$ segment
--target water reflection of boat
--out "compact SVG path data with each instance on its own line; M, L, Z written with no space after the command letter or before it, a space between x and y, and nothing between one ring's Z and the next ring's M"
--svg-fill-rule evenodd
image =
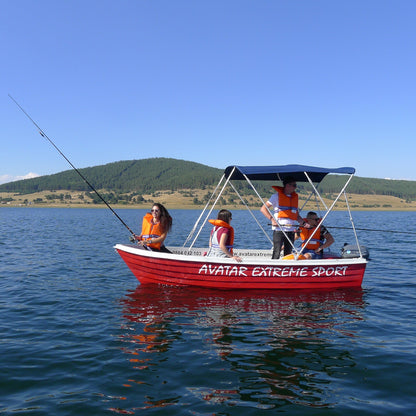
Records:
M174 321L178 316L187 317L191 320L198 320L198 325L210 328L218 326L226 326L248 322L257 322L261 320L265 328L292 337L294 329L322 329L337 326L338 330L342 331L339 321L333 318L341 315L348 321L361 319L361 311L364 305L363 300L363 292L361 288L347 289L332 291L287 291L277 294L272 291L250 291L249 295L244 291L217 291L205 288L186 289L179 287L144 285L139 285L134 292L130 293L122 300L123 306L123 315L128 321L142 323L146 325L151 324ZM146 335L150 332L145 330Z
M130 292L121 300L123 316L125 320L120 337L124 351L128 356L135 374L128 381L131 386L152 384L153 375L163 373L169 386L169 373L175 382L180 384L182 390L192 393L196 401L207 401L213 404L246 404L275 407L280 403L293 403L316 407L328 405L330 381L334 371L346 371L354 366L354 360L348 350L347 339L355 339L354 324L363 319L364 293L361 289L345 289L333 291L284 291L277 294L273 291L217 291L212 289L146 285L139 285L134 292ZM165 397L154 392L153 401L142 408L157 407L172 405ZM218 383L218 377L206 374L207 368L203 363L208 363L213 372L221 370L221 377L230 380L227 388ZM264 393L260 402L258 396L260 390Z
M117 244L115 248L132 272L141 283L153 283L233 289L301 289L361 287L367 261L357 240L357 252L343 257L331 256L327 258L301 261L303 249L294 247L295 253L292 259L271 259L271 250L247 249L235 250L235 254L243 259L243 263L236 263L232 258L208 257L203 254L209 250L206 246L198 248L193 247L215 205L220 198L226 186L230 185L247 209L251 210L244 199L237 191L238 186L233 185L234 181L246 180L261 204L265 203L253 185L253 181L280 181L290 176L298 182L302 182L309 187L311 194L308 199L315 197L320 211L325 213L322 218L322 225L345 190L356 169L351 168L330 169L297 165L281 166L230 166L226 168L222 177L210 200L215 201L209 209L207 205L188 236L183 246L169 247L171 254L142 249L136 245ZM346 175L347 179L330 207L326 206L324 201L317 191L317 185L329 174ZM351 213L347 204L349 218L354 229ZM312 232L305 245L312 239L316 232ZM264 235L271 241L263 228ZM280 225L281 232L286 232ZM256 220L261 229L261 224Z
M262 290L246 292L242 291L218 291L208 288L199 288L185 289L181 287L138 285L134 292L129 292L123 301L124 305L139 308L143 308L143 312L152 314L154 310L162 314L176 313L177 309L184 311L201 310L218 306L234 309L241 308L246 311L257 312L272 311L277 307L280 312L280 307L285 304L308 303L324 304L329 302L335 307L339 307L343 304L361 306L363 302L363 290L359 288L340 289L335 291L291 290L280 292Z

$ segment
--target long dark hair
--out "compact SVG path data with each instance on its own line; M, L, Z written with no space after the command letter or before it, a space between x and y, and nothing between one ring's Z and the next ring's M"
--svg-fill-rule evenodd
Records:
M167 210L162 204L158 203L155 203L151 206L153 207L155 206L159 208L160 212L160 223L163 230L163 231L167 233L170 232L172 225L172 218Z

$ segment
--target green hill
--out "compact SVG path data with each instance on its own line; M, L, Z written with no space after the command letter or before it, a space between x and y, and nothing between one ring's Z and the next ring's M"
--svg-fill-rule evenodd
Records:
M186 188L193 189L199 189L216 184L222 172L221 170L192 162L167 158L153 158L147 159L115 162L100 166L78 169L94 188L123 193L130 192L151 193L161 189L166 190L174 190ZM0 186L0 191L5 192L31 193L48 190L53 191L63 190L90 191L89 187L78 174L72 169L60 173L7 183Z
M223 170L193 162L169 158L152 158L148 159L113 162L105 165L79 169L82 174L95 189L121 194L125 193L148 194L162 190L177 191L183 189L203 189L215 186L222 174ZM75 171L72 169L55 174L43 176L36 178L12 182L0 185L0 192L12 192L22 194L27 194L45 191L57 191L61 190L78 191L90 191L89 187ZM352 194L393 196L410 201L416 199L416 181L390 180L372 178L354 177L348 188L348 192ZM337 192L345 179L334 175L328 175L319 186L320 193L329 195ZM271 183L264 182L256 184L260 194L269 195ZM247 187L237 184L237 188L244 194ZM299 183L298 192L304 193L305 185Z

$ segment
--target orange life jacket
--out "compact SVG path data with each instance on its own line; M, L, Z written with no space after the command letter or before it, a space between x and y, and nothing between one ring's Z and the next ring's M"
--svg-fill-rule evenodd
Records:
M232 226L224 221L216 219L217 220L209 220L210 223L214 225L214 227L223 227L229 229L229 233L228 244L225 246L229 249L232 254L233 252L234 234L234 230Z
M284 192L284 187L278 186L272 186L273 189L276 190L279 195L278 218L288 218L296 221L298 218L298 195L296 192L292 192L290 196L286 195Z
M305 248L311 250L315 250L320 247L323 241L321 239L321 228L319 227L318 229L314 228L301 228L300 237L302 241L302 248L305 244L305 243L309 238L316 229L315 233Z
M146 241L152 239L160 237L163 233L160 223L156 224L152 223L153 217L151 213L147 213L144 217L142 223L142 231L140 236L142 240ZM161 243L154 243L152 244L147 244L147 246L160 250Z

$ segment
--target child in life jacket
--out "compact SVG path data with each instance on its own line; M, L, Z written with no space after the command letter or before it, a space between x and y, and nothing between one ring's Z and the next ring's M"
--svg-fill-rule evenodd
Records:
M238 262L242 261L240 257L233 254L234 230L230 223L232 216L230 211L223 209L219 211L216 220L209 220L209 222L215 226L211 232L209 245L210 247L207 256L230 258L234 259Z
M323 257L323 250L333 244L334 240L333 236L329 232L323 225L319 225L320 218L318 217L316 213L311 211L306 215L306 222L309 224L310 228L301 227L295 238L301 238L303 248L302 253L306 259L318 259ZM307 244L305 248L305 244Z

